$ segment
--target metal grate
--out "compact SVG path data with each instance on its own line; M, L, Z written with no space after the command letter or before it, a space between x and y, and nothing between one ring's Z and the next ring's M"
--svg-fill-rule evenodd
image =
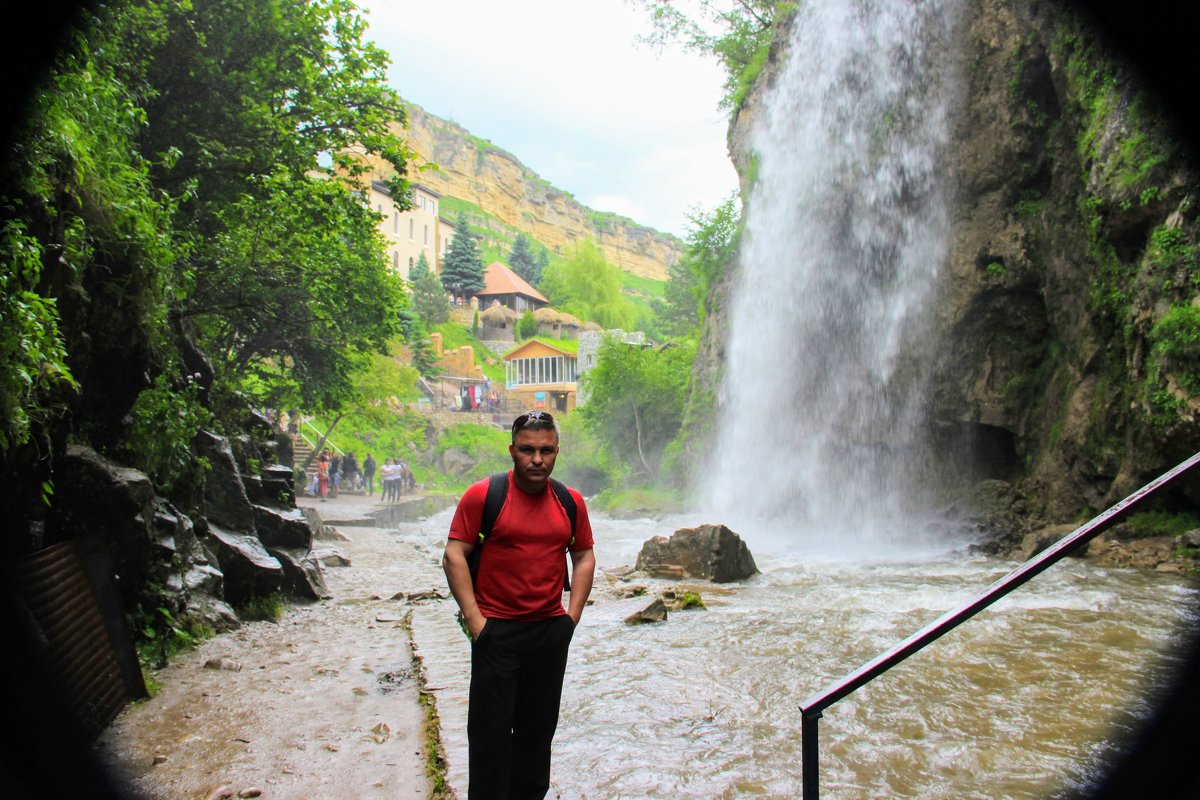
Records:
M63 706L72 712L79 730L91 741L103 730L129 701L147 694L118 594L108 553L101 540L91 537L54 545L11 563L10 585L35 624L59 689Z

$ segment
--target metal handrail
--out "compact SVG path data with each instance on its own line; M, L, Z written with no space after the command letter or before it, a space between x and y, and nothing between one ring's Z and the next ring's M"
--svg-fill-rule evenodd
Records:
M324 445L330 447L340 455L344 455L344 451L331 440L326 435ZM307 418L303 418L303 425L306 425L318 434L318 443L324 434ZM302 428L298 433L311 448L316 449L316 443L312 442L303 432Z
M1200 463L1200 452L1130 495L994 583L980 595L950 611L851 673L809 697L800 704L802 719L802 796L804 800L817 800L819 792L819 739L818 722L824 710L931 643L1062 559L1074 549L1089 541L1114 524L1138 505Z

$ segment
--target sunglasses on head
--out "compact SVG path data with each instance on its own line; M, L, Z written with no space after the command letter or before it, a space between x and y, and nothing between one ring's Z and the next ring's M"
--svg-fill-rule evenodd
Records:
M550 413L541 411L531 411L520 415L513 421L512 430L514 434L526 425L534 422L554 424L554 418Z

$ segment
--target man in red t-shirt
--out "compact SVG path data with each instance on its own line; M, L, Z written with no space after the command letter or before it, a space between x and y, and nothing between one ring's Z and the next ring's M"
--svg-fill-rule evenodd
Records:
M562 686L570 641L590 595L595 567L592 532L584 500L575 489L568 490L578 509L573 540L570 516L548 482L559 450L558 434L551 414L531 411L515 418L509 450L514 466L509 474L506 499L484 544L478 543L489 479L473 484L460 499L450 530L443 560L449 586L460 608L472 641L472 668L468 715L469 767L468 800L541 800L550 788L550 746L557 724ZM562 608L564 550L570 553L572 568L569 609ZM468 560L476 547L483 547L476 577L473 583Z

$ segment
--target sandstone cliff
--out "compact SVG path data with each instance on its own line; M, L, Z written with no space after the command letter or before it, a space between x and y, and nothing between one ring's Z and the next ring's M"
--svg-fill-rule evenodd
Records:
M1002 506L1022 517L1069 521L1104 508L1200 449L1200 270L1195 201L1200 184L1194 161L1159 102L1094 32L1058 5L1028 0L969 0L964 28L963 99L950 159L956 203L951 251L937 287L936 332L925 355L931 374L929 425L941 458L980 479L1004 482ZM731 151L746 189L754 170L748 134L781 53L776 53L730 126ZM711 395L723 356L727 303L717 298L694 375L697 391ZM1200 506L1200 480L1194 478L1167 498L1175 509Z
M568 254L577 241L593 239L600 245L609 262L634 275L666 281L669 267L681 257L683 245L680 240L616 215L593 211L575 200L571 195L548 184L511 154L473 135L457 124L439 118L414 105L408 105L409 127L405 134L414 150L423 158L438 165L414 178L440 194L472 202L502 221L527 233L556 253Z

